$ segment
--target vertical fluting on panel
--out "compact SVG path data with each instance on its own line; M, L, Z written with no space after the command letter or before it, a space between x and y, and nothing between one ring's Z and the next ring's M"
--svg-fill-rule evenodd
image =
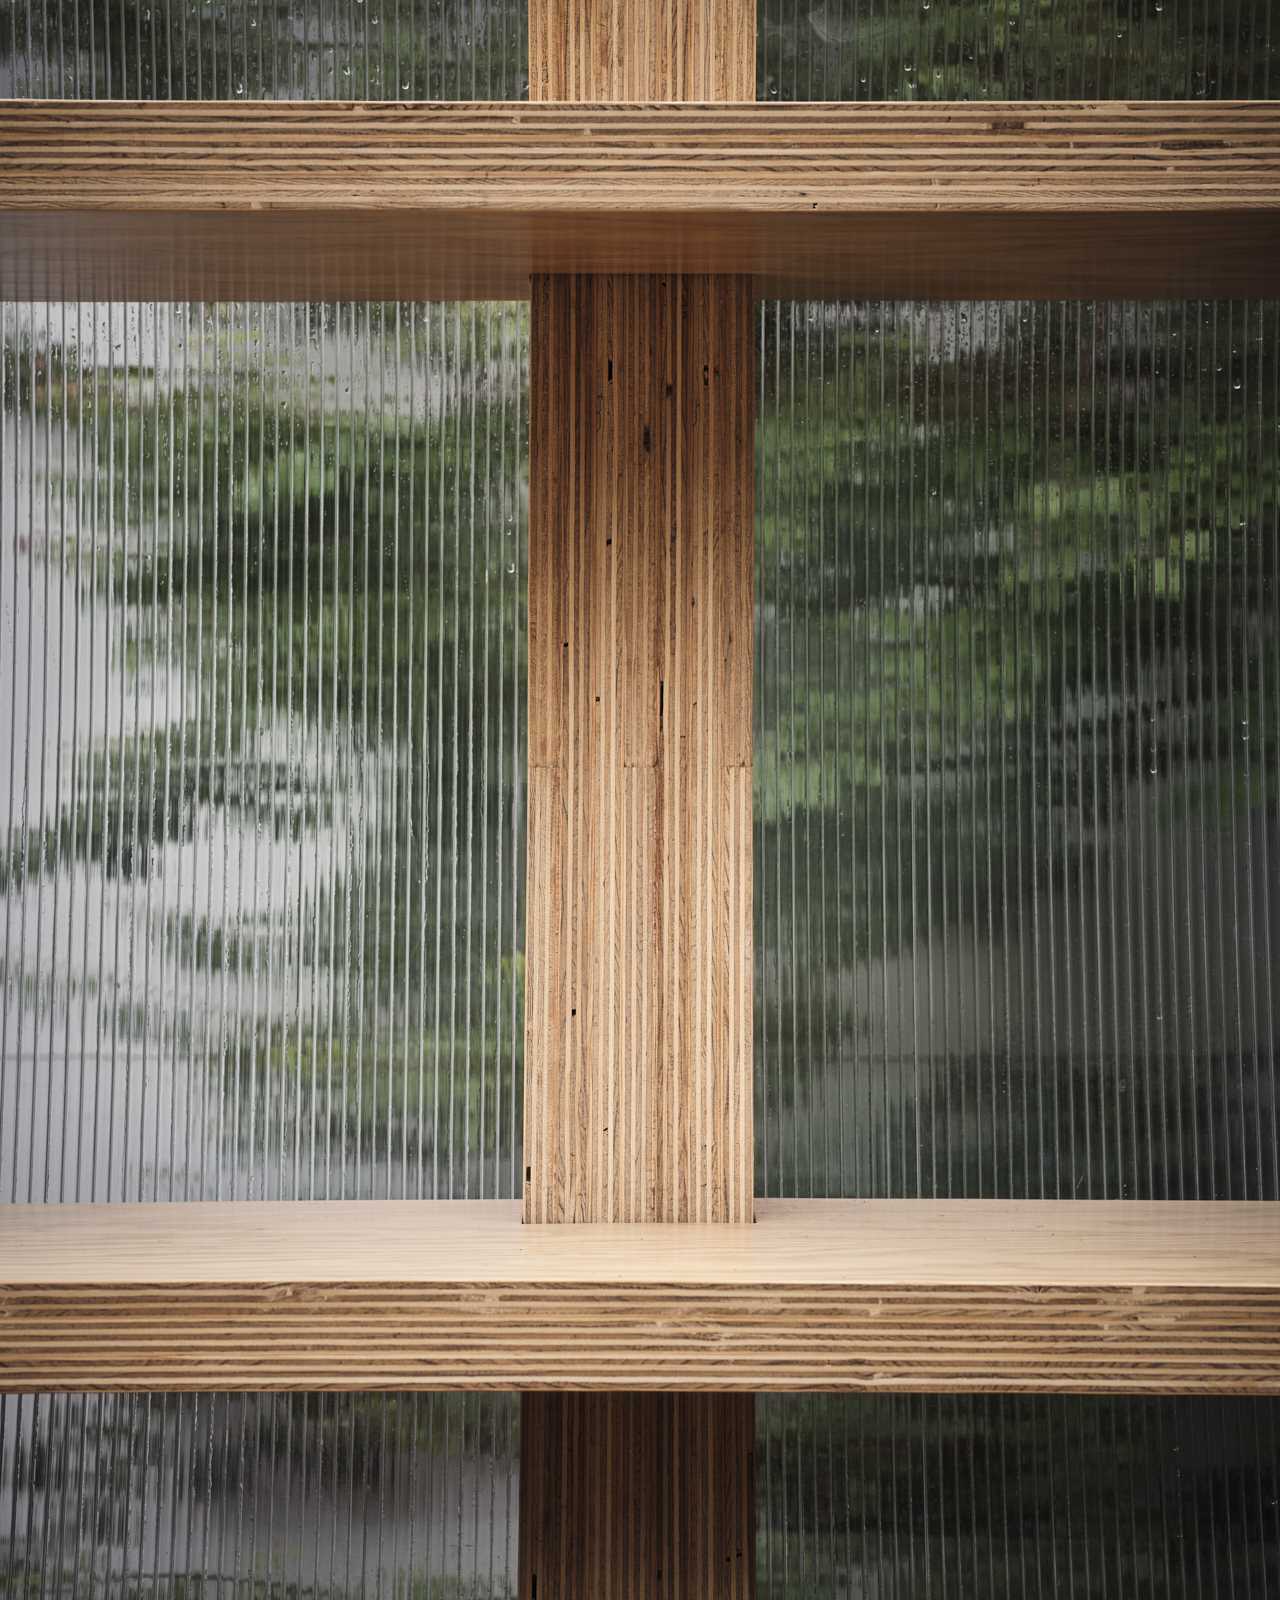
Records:
M0 25L0 96L156 100L517 100L523 98L527 76L527 0L328 0L323 4L286 5L267 0L237 0L224 6L196 7L168 0L146 5L96 5L80 0L49 5L37 0L12 0Z
M1267 0L1211 0L1187 6L1163 0L1142 8L1127 0L1059 0L1009 11L978 0L822 0L541 0L529 16L528 0L345 0L295 7L254 0L197 9L168 0L141 7L12 0L0 25L0 95L130 99L216 99L515 100L524 98L568 100L1114 100L1271 98L1280 79L1280 30Z
M1280 1193L1277 985L1280 918L1280 343L1277 304L960 304L765 305L760 312L756 694L758 1184L769 1195L1276 1200ZM1276 1406L1231 1400L762 1396L757 1428L761 1593L964 1595L1265 1594L1280 1584Z
M815 1595L902 1594L927 1600L976 1595L998 1600L1079 1600L1143 1593L1249 1600L1273 1593L1280 1578L1280 1504L1276 1495L1280 1440L1280 1400L1224 1397L925 1395L770 1395L759 1396L756 1456L761 1487L757 1593L766 1600Z
M1274 1200L1280 1192L1276 953L1280 948L1277 567L1280 462L1276 304L991 304L767 306L762 314L756 751L758 1180L767 1194Z
M518 1416L509 1396L468 1394L268 1394L0 1396L0 1569L15 1592L35 1594L268 1591L294 1597L363 1593L461 1595L481 1600L514 1600L516 1564Z
M523 894L525 311L514 306L60 305L0 309L0 1203L513 1195L519 1176ZM514 1585L516 1408L512 1398L167 1396L0 1398L0 1570L31 1592L67 1593L86 1577L115 1591L277 1582L310 1593L427 1585L501 1597Z
M0 760L0 1168L4 1197L18 1201L491 1196L518 1192L522 1012L525 313L514 307L224 306L8 307L4 335L2 624L7 739Z
M1274 96L1280 77L1280 34L1273 7L1262 0L1200 0L1183 6L1160 0L1142 7L1129 0L1045 0L1033 6L993 7L984 0L822 0L758 0L757 90L760 99L797 101L1265 99Z
M752 456L751 299L745 279L635 277L535 278L532 317L530 560L530 830L525 1142L525 1218L531 1222L749 1221L751 1216L750 823Z

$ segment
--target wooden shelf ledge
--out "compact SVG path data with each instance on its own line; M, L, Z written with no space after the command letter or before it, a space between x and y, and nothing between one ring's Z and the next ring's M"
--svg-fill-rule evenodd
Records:
M531 272L750 272L763 296L898 295L968 297L1273 293L1275 249L1280 243L1280 103L682 105L14 102L0 102L0 298L522 298Z
M1280 1205L1262 1203L759 1201L755 1226L522 1226L517 1203L497 1201L2 1207L0 1211L0 1387L11 1391L380 1389L819 1390L1280 1393Z

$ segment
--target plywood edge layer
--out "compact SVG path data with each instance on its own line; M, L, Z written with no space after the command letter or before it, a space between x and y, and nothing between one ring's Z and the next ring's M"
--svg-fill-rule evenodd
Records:
M1269 102L1039 105L1035 103L894 105L587 105L541 104L298 105L0 101L0 206L9 211L284 210L343 206L366 212L401 209L594 212L609 216L625 211L872 212L1011 209L1036 213L1274 208L1280 201L1280 104Z
M28 1289L0 1290L0 1390L27 1392L174 1390L383 1390L915 1391L1280 1393L1280 1290L1010 1288L984 1291L859 1289L726 1291L585 1289L578 1285L484 1288L464 1283L369 1291L334 1287L227 1289L215 1297L141 1291L98 1295Z
M927 104L921 105L228 104L0 101L0 299L523 299L532 273L744 273L763 297L1036 298L1236 296L1274 292L1274 257L1280 245L1280 103Z

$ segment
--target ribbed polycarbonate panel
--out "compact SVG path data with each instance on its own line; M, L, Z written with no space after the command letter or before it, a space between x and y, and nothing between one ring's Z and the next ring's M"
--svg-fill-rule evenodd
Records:
M475 1395L153 1395L0 1397L0 1594L48 1599L271 1595L286 1600L379 1596L389 1600L513 1600L515 1592L518 1410L507 1396Z
M512 1196L518 1192L523 923L525 311L512 306L9 307L3 315L3 560L0 564L0 842L1 939L0 1193L15 1200Z
M1280 1593L1280 1403L1275 1400L1087 1397L765 1396L757 1400L757 1472L760 1480L759 1595L768 1600L1126 1600L1143 1595L1168 1600L1259 1600Z
M1002 5L990 0L760 0L757 58L759 99L876 101L891 100L1231 99L1268 98L1280 92L1280 15L1273 0L1028 0Z
M527 0L110 0L10 0L0 8L0 95L43 98L174 99L511 100L527 96Z
M19 1201L513 1195L518 1192L524 867L524 592L527 341L525 310L509 306L161 306L0 307L0 1199ZM0 1399L0 1566L25 1594L177 1592L188 1584L240 1591L269 1579L295 1594L507 1595L514 1583L513 1397Z
M79 0L14 0L0 11L0 94L40 97L218 99L521 99L527 95L527 0L224 0L215 4L186 4L171 0L126 0L106 6ZM995 5L986 0L759 0L758 98L784 100L1262 98L1275 95L1280 77L1280 29L1271 0L1034 0L1031 4Z
M1280 951L1280 305L940 304L766 305L761 313L756 784L758 1190L770 1194L1278 1199L1277 965Z

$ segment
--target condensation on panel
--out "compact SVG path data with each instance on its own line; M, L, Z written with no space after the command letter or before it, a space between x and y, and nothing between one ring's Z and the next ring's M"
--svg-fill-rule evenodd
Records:
M767 1195L1279 1198L1277 1032L1280 1016L1280 305L958 304L766 305L761 316L756 756L757 1189Z
M853 101L1270 98L1280 92L1280 16L1273 0L1032 0L1006 5L984 0L760 0L757 57L759 99Z
M1250 1600L1280 1592L1280 1402L1273 1400L1163 1398L873 1396L762 1396L757 1400L758 1568L761 1600L839 1600L899 1596L913 1600L1018 1600L1031 1596L1083 1600L1144 1595Z
M522 1031L526 322L523 307L74 307L4 309L0 462L0 1197L18 1201L503 1196L518 1194Z
M0 95L43 98L225 100L513 100L527 97L527 0L181 0L11 0L0 8Z
M392 1600L511 1600L515 1593L519 1409L511 1395L156 1395L0 1397L0 1594L51 1599L97 1593L133 1600L146 1596L272 1595L282 1600L325 1600L376 1595Z

